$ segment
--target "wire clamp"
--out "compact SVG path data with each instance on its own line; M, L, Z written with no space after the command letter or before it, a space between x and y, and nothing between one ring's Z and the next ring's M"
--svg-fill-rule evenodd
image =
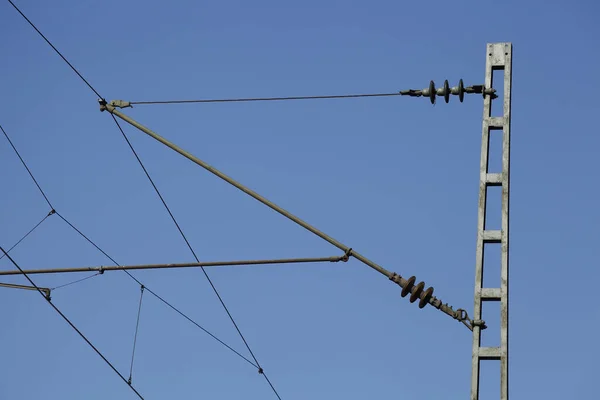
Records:
M262 367L259 367L258 369L258 373L260 374L264 374L264 371Z
M345 262L347 262L352 254L352 248L348 248L345 253L341 258L340 256L340 261Z
M132 108L132 106L130 102L122 100L113 100L108 103L112 106L116 108L128 108L128 107Z
M53 208L48 214L47 216L50 216L56 213L56 212Z
M104 270L103 266L100 266L98 269L98 274L104 274Z

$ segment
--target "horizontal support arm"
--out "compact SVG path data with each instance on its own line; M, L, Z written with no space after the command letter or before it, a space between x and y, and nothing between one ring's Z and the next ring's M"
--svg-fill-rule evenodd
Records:
M232 266L244 266L257 265L280 264L303 263L332 262L347 261L348 255L318 258L304 258L282 259L252 260L222 261L194 263L164 264L149 264L139 265L117 266L84 267L72 268L36 269L23 271L26 274L46 274L63 273L86 272L95 272L104 273L105 271L128 270L168 269L181 268ZM0 271L0 275L21 275L21 271L9 270L7 271Z

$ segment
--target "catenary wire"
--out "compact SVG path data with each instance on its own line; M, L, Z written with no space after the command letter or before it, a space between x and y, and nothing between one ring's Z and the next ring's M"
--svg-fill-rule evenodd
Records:
M144 399L140 393L135 389L104 355L100 352L82 332L67 318L53 302L46 297L42 291L22 269L8 253L0 246L0 249L17 269L22 272L25 277L37 290L47 301L54 309L86 342L110 367L131 389L140 399Z
M271 97L245 98L213 99L180 100L148 101L133 101L128 104L135 105L172 104L204 103L218 103L241 102L253 102L276 101L303 100L328 99L366 98L367 97L383 97L398 96L402 94L399 92L393 92L389 93L372 93L356 94L334 95L306 96Z
M193 256L197 262L200 262L193 248L170 209L163 197L140 158L115 116L111 112L111 116L128 145L144 172L174 223ZM259 373L264 376L269 385L278 399L282 400L279 394L272 383L271 383L260 364L232 315L206 271L204 267L200 267L203 273L228 316L242 340L255 363L258 368Z
M69 66L81 79L99 98L103 98L99 93L82 75L63 55L46 37L24 14L11 0L7 0L17 11L35 30L46 42Z
M128 381L130 385L132 381L132 375L133 371L134 361L136 347L138 334L140 318L142 305L144 291L144 287L142 284L140 287L140 296L137 317L136 326L135 330L133 346L132 353L130 369L130 373Z
M147 287L145 287L146 291L150 292L152 294L159 300L190 322L210 336L224 346L254 367L259 368L255 363L224 342L209 331L207 330L192 319L177 308L165 300L160 296ZM123 271L128 272L129 271Z
M0 129L13 149L16 154L27 171L37 187L47 203L51 209L55 209L54 208L49 200L47 196L35 178L31 171L18 151L10 138L6 132L0 124Z
M232 316L211 280L203 267L202 270L218 298L228 315L234 326L255 362L258 367L259 372L263 375L271 387L277 397L281 400L281 398L268 378L264 373L262 368ZM86 84L99 98L104 99L94 88L82 75L42 33L21 11L11 0L7 0L19 13L53 49L69 66ZM183 233L175 219L168 208L166 202L162 201L171 215L174 222L177 226L181 234L197 261L200 262L187 239ZM128 139L115 117L111 115L119 128L144 170L146 171L142 163ZM161 198L160 194L154 183L152 183ZM147 176L151 180L150 175L146 172ZM129 275L133 277L130 273L126 271ZM34 177L30 172L30 176ZM44 193L44 197L47 198ZM62 219L66 221L63 217ZM69 223L69 225L74 226Z
M146 290L170 308L172 309L224 346L243 359L255 367L256 365L230 346L218 338L216 336L196 322L172 304L145 285L129 272L124 270L124 272L139 285L144 285ZM108 259L118 266L119 264L109 255L93 241L80 230L60 213L52 208L54 212L50 211L49 215L54 213L69 226ZM35 177L22 157L3 128L2 131L9 142L14 151L29 174L29 175L38 188L40 192L49 205L52 207L51 203ZM83 279L91 278L93 275ZM77 282L72 282L68 284L73 284Z
M210 336L221 344L240 357L255 367L257 367L254 363L206 329L199 324L172 304L139 280L127 270L121 270L125 273L140 286L144 286L146 291L150 293L160 301L183 317ZM57 212L57 215L83 238L117 266L121 265L113 258L109 255L93 241L69 221Z
M32 233L50 216L55 213L51 211L31 229L22 237L10 248L6 252L9 253L15 248L25 239ZM4 258L5 256L3 253L1 256L0 254L0 259Z

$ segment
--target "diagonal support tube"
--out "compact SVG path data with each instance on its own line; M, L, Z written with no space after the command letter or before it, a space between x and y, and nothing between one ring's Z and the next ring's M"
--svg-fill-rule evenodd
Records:
M270 208L301 226L351 256L384 275L404 289L403 294L411 293L411 303L418 298L461 322L472 331L472 326L466 312L460 309L455 311L452 307L431 295L432 291L423 291L423 285L414 285L414 277L408 280L399 275L388 270L355 251L351 248L331 237L284 209L275 204L202 160L167 140L148 128L116 109L118 107L130 107L130 103L118 100L107 103L104 99L99 99L100 111L107 111L140 130L161 143L225 181Z

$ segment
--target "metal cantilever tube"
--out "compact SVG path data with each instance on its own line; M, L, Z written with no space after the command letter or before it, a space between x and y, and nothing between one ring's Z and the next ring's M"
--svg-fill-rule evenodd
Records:
M72 268L33 269L24 271L25 274L48 274L63 273L86 272L98 272L102 274L106 271L130 270L166 269L183 268L206 267L233 266L266 265L273 264L306 263L347 261L346 256L333 256L335 257L312 258L280 259L250 260L226 261L200 262L169 264L153 264L113 266L80 267ZM0 271L0 276L5 275L18 275L23 274L19 271L9 270L7 271Z
M130 107L130 102L119 100L108 102L100 98L100 111L107 111L138 129L225 181L282 215L289 219L343 251L349 256L353 257L382 274L403 288L409 287L410 292L450 316L463 322L469 317L463 316L464 310L455 311L452 307L445 304L430 293L428 295L419 285L411 286L408 280L388 270L314 227L288 211L282 208L220 171L188 152L167 140L148 128L116 109L118 107ZM468 328L472 330L472 325L464 323ZM411 295L411 302L415 300Z

